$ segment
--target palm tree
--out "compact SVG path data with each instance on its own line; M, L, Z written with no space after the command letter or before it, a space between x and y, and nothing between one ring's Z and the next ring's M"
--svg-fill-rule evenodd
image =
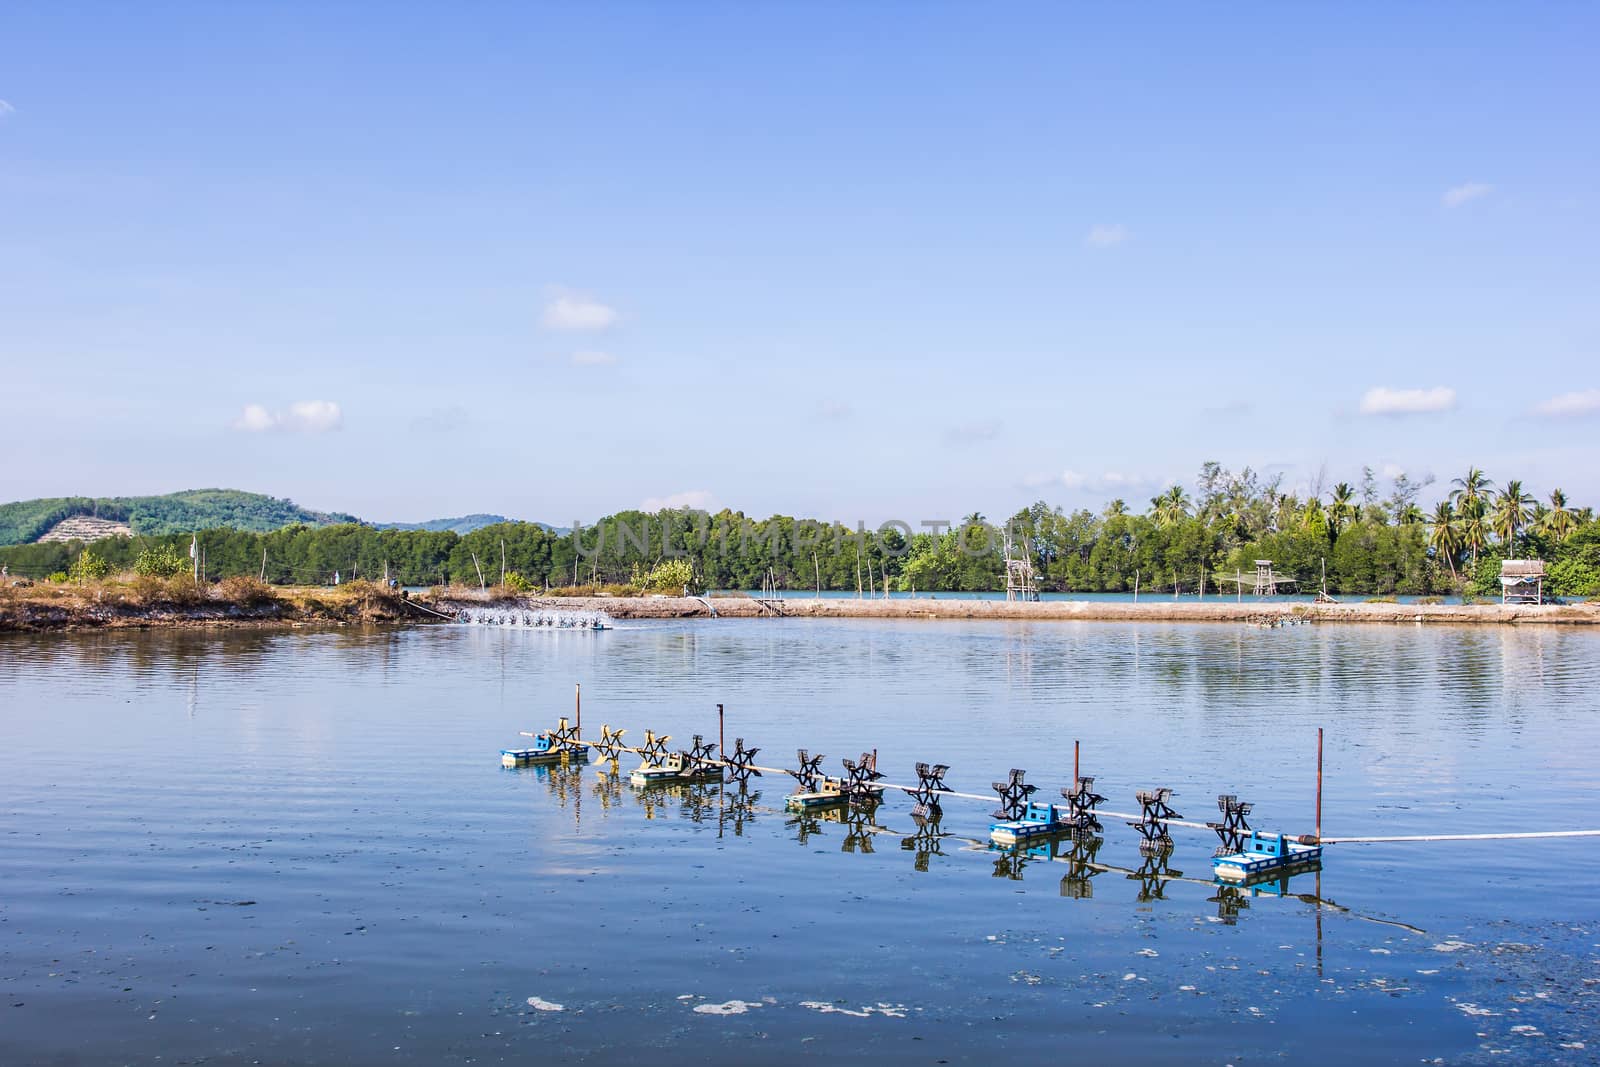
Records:
M1558 488L1551 492L1549 507L1545 512L1539 525L1540 530L1560 541L1566 539L1576 525L1576 519L1572 509L1568 507L1567 500L1563 491Z
M1472 466L1464 477L1453 479L1452 484L1455 488L1450 493L1451 502L1459 508L1462 501L1476 501L1493 489L1493 482L1486 477L1481 469Z
M1166 527L1189 516L1189 501L1185 491L1180 485L1173 485L1166 491L1151 500L1153 515L1159 526Z
M1453 582L1459 581L1455 566L1455 556L1459 552L1462 541L1459 522L1453 506L1449 500L1438 502L1434 513L1430 520L1429 544L1437 554L1445 559L1452 573Z
M1419 525L1427 522L1427 515L1413 502L1404 506L1396 515L1396 524L1402 526Z
M1491 520L1494 530L1506 547L1507 552L1514 555L1516 550L1516 537L1519 529L1527 525L1535 499L1529 494L1524 493L1520 480L1508 480L1504 490L1497 496Z
M1480 551L1487 547L1488 531L1485 521L1487 507L1485 498L1481 496L1475 498L1464 498L1459 509L1459 523L1463 548L1470 552L1471 564L1471 573L1476 577L1478 555Z
M1359 513L1355 503L1355 491L1349 483L1340 482L1334 487L1327 515L1331 536L1330 540L1336 540L1345 525L1354 520Z
M1472 569L1476 574L1477 555L1486 540L1483 528L1484 498L1494 485L1479 468L1471 467L1464 477L1454 479L1450 499L1459 511L1464 544L1471 549Z
M1107 505L1105 511L1106 518L1110 518L1120 516L1127 514L1127 506L1125 501L1120 498L1116 498Z

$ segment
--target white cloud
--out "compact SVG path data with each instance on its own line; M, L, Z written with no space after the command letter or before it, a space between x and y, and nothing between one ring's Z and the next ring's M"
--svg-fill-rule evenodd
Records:
M314 400L294 402L286 412L273 412L259 404L248 404L231 426L236 430L255 433L274 431L320 433L339 429L342 424L342 411L338 404L331 401Z
M573 364L579 366L609 366L614 365L619 361L615 355L607 352L594 350L582 350L574 353L570 359Z
M618 313L611 307L591 298L574 293L557 292L546 305L541 321L545 328L568 331L602 331L614 325L618 318Z
M687 509L709 510L714 497L709 490L689 490L670 494L664 497L647 498L640 506L640 510L646 512L654 512L666 509Z
M1486 196L1493 191L1494 186L1484 183L1470 182L1447 189L1442 196L1442 204L1447 208L1456 208Z
M1389 463L1384 465L1380 473L1382 477L1388 480L1393 480L1400 477L1406 473L1404 469L1397 464Z
M249 404L243 410L239 418L232 424L234 429L249 432L261 432L275 428L276 419L265 407L258 404Z
M1124 226L1120 224L1096 224L1089 229L1084 242L1088 246L1098 248L1109 248L1124 243L1132 237L1130 231Z
M1359 410L1362 415L1401 415L1439 412L1451 410L1456 406L1456 393L1453 388L1439 386L1429 389L1395 389L1387 387L1375 387L1368 390L1361 399Z
M1569 418L1593 415L1600 412L1600 389L1591 389L1569 392L1555 396L1541 403L1535 408L1535 412L1542 416L1554 418Z
M14 113L16 108L4 99L0 99L0 119L8 115Z

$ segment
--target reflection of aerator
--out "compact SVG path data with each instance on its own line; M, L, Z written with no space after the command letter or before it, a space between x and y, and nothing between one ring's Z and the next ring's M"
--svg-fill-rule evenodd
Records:
M1079 774L1076 742L1071 786L1060 789L1063 805L1037 801L1039 786L1026 781L1026 771L1013 767L1006 778L992 783L993 796L956 791L946 783L949 764L917 762L915 786L884 781L876 750L864 751L859 759L843 759L840 778L823 773L824 756L799 749L797 769L757 765L758 749L737 738L732 751L697 734L688 749L672 750L669 736L646 730L641 746L624 744L624 730L603 726L598 740L585 740L581 733L581 716L575 724L562 717L554 729L534 734L534 748L503 752L506 766L581 761L592 751L611 762L628 753L638 754L643 762L628 778L636 786L676 785L729 778L744 788L752 778L774 773L794 778L797 790L786 797L786 808L803 812L840 810L834 821L849 822L848 849L870 851L873 813L889 789L909 795L919 830L902 843L918 853L919 869L926 869L927 856L938 852L939 819L949 798L998 801L988 841L1003 846L1021 845L1031 850L1027 858L1074 864L1063 882L1063 894L1088 896L1095 869L1109 869L1095 860L1105 816L1123 819L1139 834L1141 855L1162 858L1173 848L1171 827L1212 830L1220 841L1213 860L1213 875L1227 881L1252 883L1271 874L1288 875L1320 865L1321 737L1318 752L1318 834L1299 838L1256 831L1248 822L1253 806L1230 793L1218 795L1219 818L1206 823L1185 822L1170 803L1174 791L1165 787L1137 791L1138 815L1103 809L1108 798L1095 790L1096 777ZM1163 860L1145 863L1141 879L1150 895L1159 897L1159 884L1172 877ZM816 831L815 820L801 820L800 837ZM1071 855L1060 844L1071 837ZM723 709L718 705L720 743Z

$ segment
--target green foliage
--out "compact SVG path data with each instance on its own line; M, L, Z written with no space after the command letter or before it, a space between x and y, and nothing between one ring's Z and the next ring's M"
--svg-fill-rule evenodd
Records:
M673 559L658 563L634 582L644 590L652 592L668 592L679 593L695 585L693 567L687 560Z
M1306 593L1321 587L1324 564L1329 592L1354 596L1433 595L1457 590L1499 599L1498 569L1505 547L1489 520L1491 501L1503 499L1502 519L1516 518L1517 552L1547 561L1551 595L1575 597L1600 594L1600 522L1556 491L1543 515L1512 515L1526 496L1510 482L1498 497L1481 471L1472 471L1424 523L1415 521L1417 485L1409 483L1381 502L1370 477L1319 498L1301 499L1250 471L1234 473L1207 463L1192 495L1175 486L1152 499L1147 514L1135 514L1120 500L1098 514L1034 503L1007 519L1017 550L1031 557L1041 590L1123 592L1138 586L1149 595L1195 592L1204 573L1208 595L1235 591L1224 575L1252 572L1254 559L1270 559ZM986 591L1004 587L1000 531L975 514L954 525L877 531L779 514L758 520L733 511L666 510L651 514L626 510L570 534L533 523L499 522L464 533L305 522L261 532L232 528L209 528L200 535L207 579L262 575L273 584L323 585L338 571L345 580L390 576L408 586L461 585L494 585L504 569L536 589L614 587L757 589L770 577L780 589ZM187 570L190 533L184 531L98 541L92 551L114 569L160 568L175 558ZM19 577L70 571L84 546L51 542L0 548L0 559Z
M54 571L47 575L46 580L51 583L56 584L66 584L70 579L67 571Z
M134 572L140 576L163 578L175 576L190 568L190 561L178 553L171 543L162 543L141 552L132 565Z
M378 529L389 530L441 532L451 531L462 535L485 526L511 522L505 516L476 513L470 515L453 518L436 519L418 523L383 523L375 524Z
M78 582L95 581L103 579L112 572L111 564L88 548L84 548L69 569L68 574L71 579Z
M34 542L60 520L76 515L96 515L102 518L128 522L135 534L154 535L224 527L244 530L267 531L299 523L318 525L356 521L353 516L316 512L299 507L288 500L235 490L203 489L149 497L103 498L74 497L31 500L0 505L0 546Z
M502 585L509 592L516 594L522 594L530 592L534 587L532 583L518 571L512 570L506 573Z

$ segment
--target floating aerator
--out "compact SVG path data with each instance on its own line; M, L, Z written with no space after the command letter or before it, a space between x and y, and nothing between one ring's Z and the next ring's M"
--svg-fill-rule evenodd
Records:
M622 738L626 730L622 729L612 731L608 724L603 724L601 737L599 742L595 743L594 748L604 759L615 761L619 759L625 747Z
M1025 770L1012 768L1009 773L1009 781L992 783L993 789L999 794L1001 807L994 812L994 818L1004 820L1020 820L1026 812L1029 797L1036 791L1038 786L1024 783Z
M1239 801L1237 796L1232 794L1220 794L1217 799L1218 808L1223 817L1221 821L1209 821L1206 825L1217 833L1221 843L1214 854L1220 856L1241 852L1251 832L1247 819L1253 807L1252 803Z
M943 776L949 770L949 766L941 764L930 765L924 762L918 762L915 767L918 780L918 788L908 794L916 802L913 811L913 816L919 818L938 818L941 813L938 793L952 791L943 783Z
M1172 789L1163 787L1152 790L1137 790L1136 797L1142 808L1141 820L1129 821L1129 825L1139 832L1142 838L1140 845L1141 852L1164 852L1171 849L1172 843L1167 825L1168 821L1182 817L1167 803L1172 795Z
M736 747L733 753L724 753L725 758L731 778L743 785L753 776L762 776L762 772L755 767L753 762L759 750L758 748L744 749L742 736L736 739Z

